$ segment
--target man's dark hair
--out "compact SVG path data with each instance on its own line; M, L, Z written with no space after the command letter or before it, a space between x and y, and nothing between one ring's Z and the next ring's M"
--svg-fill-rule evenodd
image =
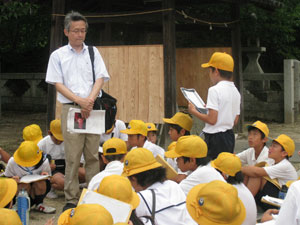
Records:
M137 179L137 182L140 186L145 187L150 186L155 183L158 182L162 183L163 182L166 180L166 169L162 167L157 167L159 168L156 168L139 173L128 177L130 180L133 176L134 177Z
M64 21L64 28L68 31L70 31L71 22L82 21L84 21L86 25L86 30L88 29L88 25L87 20L84 16L77 12L72 11L66 15Z
M252 130L258 130L259 131L261 135L261 139L264 139L265 138L265 134L259 129L255 127L251 126L249 126L248 131L249 132Z
M207 157L201 158L196 158L196 162L197 166L204 166L208 164L211 160L211 159L208 155ZM184 163L189 162L191 158L189 157L184 157L183 155L183 159Z
M230 79L233 77L233 72L229 71L225 71L225 70L218 69L219 72L221 77L229 80ZM212 69L213 73L216 69L215 67L209 67Z
M179 134L182 129L184 129L185 131L184 137L185 136L186 136L190 135L190 131L188 131L183 128L180 126L176 124L169 124L169 126L176 130L178 134Z
M106 159L107 160L110 162L115 161L119 161L123 159L125 155L126 154L118 154L116 155L104 155L104 156Z

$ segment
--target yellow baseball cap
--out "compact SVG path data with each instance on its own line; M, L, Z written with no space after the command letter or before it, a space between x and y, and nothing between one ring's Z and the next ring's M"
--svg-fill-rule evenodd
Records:
M16 212L16 211L9 209L4 208L0 208L0 216L1 220L0 224L3 225L22 225L20 218Z
M140 134L146 137L147 137L147 127L145 123L141 120L131 120L129 123L129 124L126 130L122 130L119 132L131 135L138 134Z
M186 157L195 158L203 158L207 156L207 145L201 137L194 135L189 135L187 136L183 136L178 139L176 145L175 149L165 152L165 157L170 158L177 158L182 156Z
M125 141L119 138L112 137L114 138L108 139L108 140L104 142L103 147L103 155L111 155L126 154L127 152L127 146Z
M23 130L23 139L26 141L32 141L36 143L36 144L43 138L41 129L39 125L35 124L30 124L32 125L26 126Z
M193 121L191 117L188 114L180 112L178 112L171 118L163 118L163 120L165 123L178 125L184 129L188 131L190 131L192 127L193 123Z
M50 131L56 139L60 141L64 141L63 134L62 136L61 124L61 120L55 119L57 120L52 120L50 124Z
M253 127L253 128L257 128L258 129L262 132L264 133L265 137L268 137L269 133L269 131L268 126L264 123L260 121L258 121L254 122L252 125L248 125L247 128L249 132L249 129Z
M113 220L112 216L108 210L107 210L102 206L98 204L81 204L75 208L69 209L63 212L60 216L58 220L58 225L80 225L84 224L97 225L113 225Z
M157 131L157 129L154 123L145 123L147 128L148 133L150 131Z
M167 149L167 151L170 151L175 149L176 147L176 143L178 142L174 141L170 143Z
M161 164L157 162L153 155L153 154L150 150L143 148L136 148L132 150L125 156L124 163L124 167L123 171L122 176L129 176L146 171L163 166Z
M281 145L288 154L289 158L290 157L294 154L295 149L295 145L293 140L288 136L284 134L279 135L276 139L272 140L275 141Z
M187 195L186 204L188 211L191 216L198 224L213 225L219 224L230 225L240 225L244 220L246 216L246 211L244 206L241 200L239 199L237 189L232 185L222 181L216 180L209 183L200 184L192 188Z
M219 52L215 52L211 57L208 63L205 63L201 65L203 68L212 67L223 70L233 72L234 66L234 61L231 55L228 54L224 52L224 53Z
M111 175L104 178L103 179L100 184L97 190L96 191L100 194L110 197L129 204L132 206L132 209L136 209L140 202L140 199L137 194L132 188L131 184L127 177L122 176L118 175Z
M42 156L42 152L39 148L35 142L31 141L23 141L15 152L13 156L16 163L21 166L26 167L31 167L35 165L41 160Z
M16 194L17 190L17 184L15 180L11 178L0 178L0 208L4 208L7 204L11 202Z
M234 154L226 152L221 152L216 159L211 162L211 164L213 167L230 176L235 176L237 172L241 171L242 165L240 158L238 157Z

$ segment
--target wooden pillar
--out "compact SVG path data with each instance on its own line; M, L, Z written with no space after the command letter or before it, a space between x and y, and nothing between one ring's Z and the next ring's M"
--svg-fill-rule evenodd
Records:
M165 98L165 117L170 117L174 115L176 111L176 54L175 31L175 26L174 22L175 18L174 12L175 8L175 0L162 0L162 8L167 9L171 8L174 10L163 12L163 35L164 57L164 76Z
M62 46L63 34L63 25L64 17L60 16L52 16L51 22L51 26L50 47L50 54L59 47ZM47 122L46 126L48 131L51 120L55 119L56 99L56 90L54 86L49 84L48 87L48 91L47 112ZM64 14L65 10L65 0L53 0L52 5L52 14Z
M240 22L238 22L233 24L231 32L232 40L232 55L235 63L234 68L234 82L238 89L241 95L241 109L239 122L237 126L236 125L238 133L239 132L243 132L244 116L244 111L243 90L243 82L242 65L241 44L241 39ZM240 18L240 7L239 3L233 3L232 6L232 19L233 21L241 19Z

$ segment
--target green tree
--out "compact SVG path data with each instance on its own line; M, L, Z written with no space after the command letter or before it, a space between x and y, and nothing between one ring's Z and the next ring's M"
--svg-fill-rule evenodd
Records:
M15 71L19 67L24 69L24 67L31 71L37 66L30 66L30 63L34 63L31 65L39 65L41 54L45 53L44 49L49 44L50 28L50 21L51 1L2 1L0 4L0 33L1 31L0 40L0 47L2 70L7 71L10 67ZM18 67L14 65L18 64Z

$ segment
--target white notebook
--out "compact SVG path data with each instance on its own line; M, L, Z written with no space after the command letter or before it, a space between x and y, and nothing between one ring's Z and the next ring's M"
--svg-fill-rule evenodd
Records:
M94 191L86 189L83 189L78 205L83 204L97 204L101 205L108 210L111 214L113 218L114 224L119 222L128 223L132 211L132 207L131 205L126 203L109 197L104 195L102 195Z
M191 88L189 89L181 87L180 89L185 97L188 101L195 105L196 108L200 113L207 114L207 112L208 110L206 109L205 104L204 102L195 89Z

